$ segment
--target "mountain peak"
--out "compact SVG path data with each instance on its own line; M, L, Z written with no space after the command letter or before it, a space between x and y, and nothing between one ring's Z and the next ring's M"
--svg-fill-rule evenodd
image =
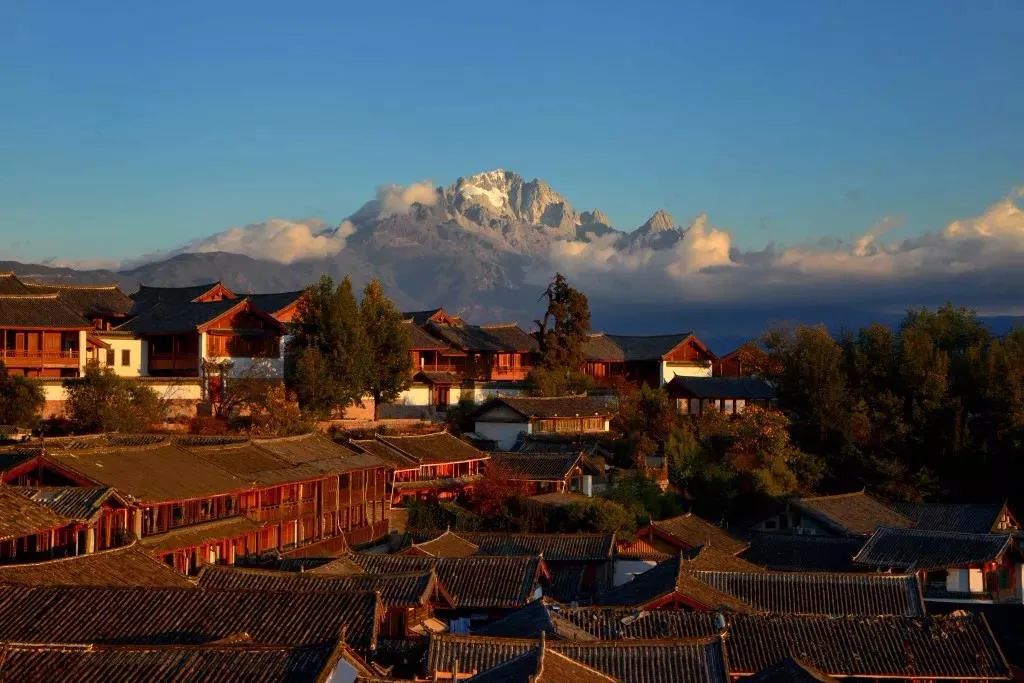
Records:
M521 175L504 169L496 169L466 177L461 177L445 191L446 198L454 211L480 225L490 225L494 221L515 221L543 225L564 230L573 229L578 222L578 217L567 200L542 180L525 181Z
M674 219L668 212L663 209L659 209L641 226L636 231L643 234L652 234L677 229L677 224Z

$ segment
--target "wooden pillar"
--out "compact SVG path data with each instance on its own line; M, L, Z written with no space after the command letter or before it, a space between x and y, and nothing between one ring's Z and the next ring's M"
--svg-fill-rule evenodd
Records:
M95 552L95 528L91 526L86 529L86 548L85 550L86 554L91 554Z

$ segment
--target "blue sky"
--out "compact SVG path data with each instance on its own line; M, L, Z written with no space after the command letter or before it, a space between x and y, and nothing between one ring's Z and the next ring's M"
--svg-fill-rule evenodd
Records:
M621 229L636 226L660 206L682 221L703 210L743 248L856 236L885 215L903 218L897 238L941 227L957 217L974 216L1024 181L1024 89L1022 85L1024 3L1012 1L786 2L310 3L44 3L7 0L0 10L0 258L120 258L174 246L234 226L276 217L321 217L335 224L373 195L376 185L423 180L446 184L461 176L499 166L546 179L580 208L602 207Z

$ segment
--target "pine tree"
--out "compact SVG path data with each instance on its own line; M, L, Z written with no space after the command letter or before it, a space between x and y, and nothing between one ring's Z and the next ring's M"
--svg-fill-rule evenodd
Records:
M557 272L556 275L543 294L548 302L543 318L535 321L538 328L537 336L540 354L539 364L531 374L530 381L535 393L542 395L554 395L584 391L590 386L589 379L581 371L585 360L584 347L589 335L591 318L587 297L580 291L570 286L566 278Z
M359 402L365 393L370 361L366 336L351 281L347 276L336 288L332 279L326 275L308 289L299 309L297 319L291 326L292 338L287 345L285 373L287 382L295 392L303 408L324 415Z
M403 317L391 300L385 296L381 284L377 279L372 279L365 288L360 308L360 314L369 349L370 359L367 376L367 392L374 398L374 417L378 416L380 404L394 401L409 385L412 365L409 349L409 340L403 325Z

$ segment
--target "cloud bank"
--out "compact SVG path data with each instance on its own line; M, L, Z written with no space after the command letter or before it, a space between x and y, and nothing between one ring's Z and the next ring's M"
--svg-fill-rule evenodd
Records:
M643 301L652 305L678 306L690 303L728 305L762 304L771 305L842 303L897 307L938 304L947 300L1008 311L1018 304L1024 281L1024 213L1017 203L1023 192L1018 189L975 217L956 220L941 228L902 242L884 242L885 234L902 223L899 218L884 217L849 244L840 242L782 247L770 245L759 251L745 251L736 246L729 231L713 227L704 213L692 220L682 240L668 249L641 248L627 252L617 248L612 239L599 239L589 243L570 241L554 244L549 263L532 266L527 279L538 284L554 270L560 270L591 295L608 302Z
M433 206L437 204L441 196L431 181L425 180L408 186L394 185L385 185L378 188L376 201L379 208L378 219L408 213L416 203L426 206Z
M317 219L302 221L296 221L274 218L263 222L232 228L191 243L178 251L190 253L229 252L261 259L267 259L287 264L299 261L334 257L346 247L347 238L355 232L355 226L349 221L345 221L334 230L328 230L324 222Z

